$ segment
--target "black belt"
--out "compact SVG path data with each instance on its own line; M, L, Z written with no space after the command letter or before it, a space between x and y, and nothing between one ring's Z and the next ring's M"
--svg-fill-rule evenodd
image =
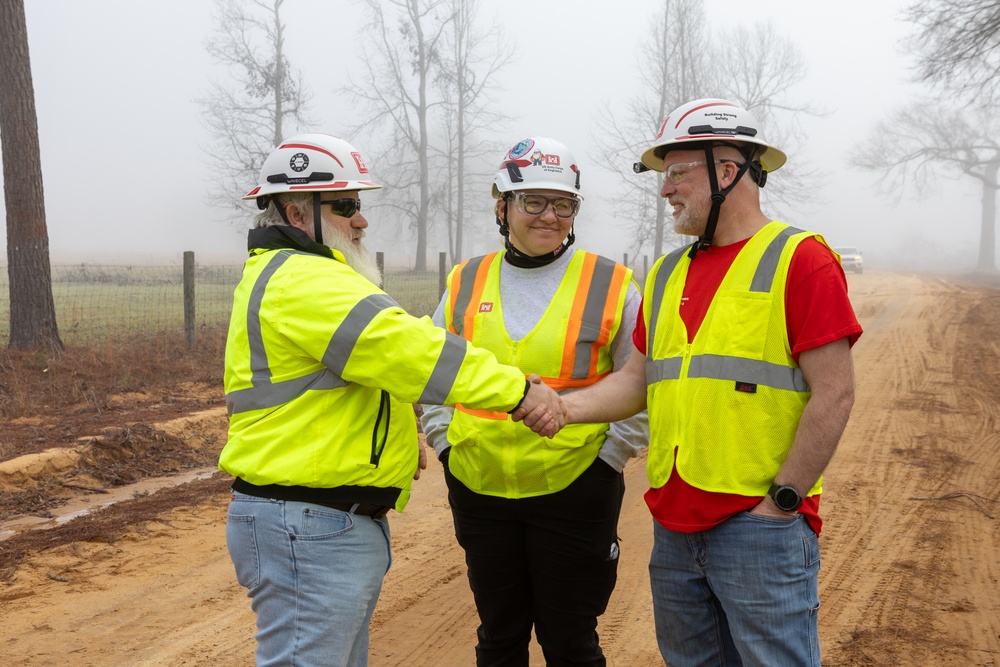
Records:
M391 508L390 506L362 503L312 503L353 514L363 516L367 516L376 519L384 517Z
M238 477L233 480L232 490L256 497L278 500L311 503L362 516L367 516L378 519L384 516L394 506L379 503L363 502L350 502L366 495L372 495L369 488L341 487L333 489L310 488L299 486L268 485L264 486L254 485ZM379 500L383 497L387 497L387 491L394 491L397 495L399 490L374 489L381 496L369 500ZM338 496L342 498L347 497L350 501L334 501Z

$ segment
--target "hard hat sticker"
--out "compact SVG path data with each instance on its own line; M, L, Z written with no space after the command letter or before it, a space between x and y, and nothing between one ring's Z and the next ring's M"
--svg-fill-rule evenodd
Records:
M531 150L534 145L534 140L530 139L525 139L517 143L509 152L508 157L514 159L519 158L527 154Z
M368 170L364 161L360 153L356 152L352 152L351 154L359 170L359 172L363 174L368 173Z
M307 155L303 153L297 153L292 156L289 162L289 165L292 170L296 172L302 172L309 166L309 159Z

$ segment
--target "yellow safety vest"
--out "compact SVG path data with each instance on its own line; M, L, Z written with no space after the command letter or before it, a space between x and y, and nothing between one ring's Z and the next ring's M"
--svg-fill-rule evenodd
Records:
M370 502L392 506L401 512L407 501L418 457L415 417L410 402L452 404L460 400L491 410L511 410L524 393L524 375L516 369L499 366L492 355L431 324L428 318L414 319L388 296L347 266L336 250L333 258L293 249L255 250L247 262L235 295L227 345L224 382L230 419L229 439L220 456L219 468L254 485L320 489L327 502Z
M670 477L677 448L676 470L687 483L705 491L757 496L764 496L790 450L803 410L811 394L801 370L792 357L785 316L785 292L789 266L796 247L807 238L820 236L774 221L762 228L742 248L721 283L691 344L679 310L690 263L686 247L658 259L645 283L643 315L647 331L647 400L651 437L646 469L652 488L662 487ZM821 479L808 494L821 492Z
M548 385L558 390L586 387L612 371L613 363L609 347L620 326L625 299L632 272L626 267L594 254L578 251L572 257L556 293L536 327L521 340L512 341L505 329L500 294L500 268L503 261L503 251L473 259L454 268L449 277L449 299L444 306L447 329L492 352L501 363L513 365L528 373L538 373ZM541 438L522 424L513 422L507 414L475 410L457 404L447 435L452 448L448 459L450 471L469 488L481 494L511 498L529 497L552 493L564 489L594 461L604 441L608 423L569 425L551 439Z

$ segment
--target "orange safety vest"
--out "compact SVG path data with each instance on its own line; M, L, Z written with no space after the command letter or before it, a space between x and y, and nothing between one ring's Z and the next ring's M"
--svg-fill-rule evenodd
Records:
M561 392L591 385L612 371L611 343L618 331L632 270L613 261L591 253L576 251L570 260L557 291L539 322L523 339L514 342L505 331L500 294L500 273L503 251L473 259L455 267L448 278L449 297L445 304L445 319L448 330L493 353L500 362L540 375L545 383ZM568 486L594 461L603 443L608 423L569 425L551 439L542 438L520 423L513 422L506 413L471 410L457 404L447 436L450 444L449 467L454 476L477 493L510 498L530 497L556 492Z

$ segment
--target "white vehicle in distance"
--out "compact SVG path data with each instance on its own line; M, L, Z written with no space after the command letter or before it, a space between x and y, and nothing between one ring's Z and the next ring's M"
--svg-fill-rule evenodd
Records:
M862 254L856 247L851 246L833 247L833 249L841 257L841 264L844 270L859 273L863 273L863 258Z

